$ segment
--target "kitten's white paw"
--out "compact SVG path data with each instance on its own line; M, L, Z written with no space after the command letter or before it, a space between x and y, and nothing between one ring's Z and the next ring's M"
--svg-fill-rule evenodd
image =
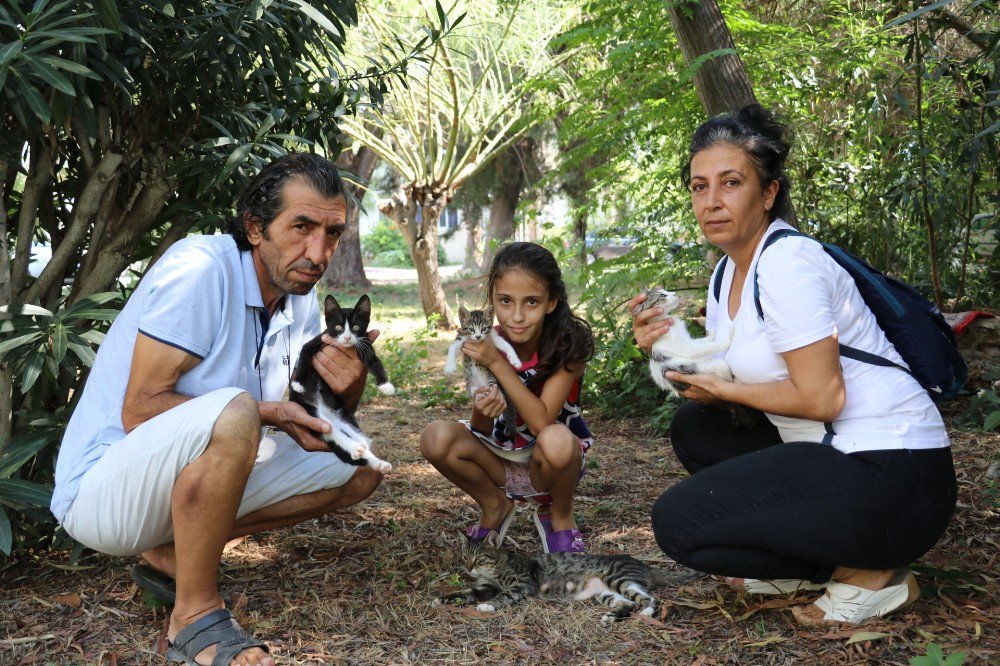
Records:
M351 455L353 460L357 460L361 459L366 451L365 447L359 445L355 447Z
M383 384L377 386L378 391L384 395L391 396L395 394L395 387L391 382L387 382Z
M449 375L454 374L457 370L457 364L446 364L444 368L444 374Z
M290 381L290 387L295 391L299 393L304 393L305 389L303 385L297 381Z
M654 615L655 610L656 609L652 607L648 607L646 608L645 608L640 611L640 615L651 617Z
M392 465L385 461L381 461L376 463L374 467L377 471L384 474L390 472L392 469Z
M493 612L497 609L491 604L487 603L481 603L477 605L477 609L481 612Z
M615 622L617 618L616 618L615 614L611 613L607 613L602 616L599 623L603 625L607 624L611 624Z
M255 464L269 460L274 454L276 450L276 443L271 437L263 436L259 444L257 455L255 460Z

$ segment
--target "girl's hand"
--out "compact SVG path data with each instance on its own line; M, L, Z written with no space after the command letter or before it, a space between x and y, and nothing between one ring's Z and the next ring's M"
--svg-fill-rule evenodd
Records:
M672 382L685 383L690 386L681 394L687 398L703 404L716 404L731 401L727 392L730 387L734 386L734 382L728 382L713 374L684 374L672 371L666 373L666 378Z
M473 410L492 420L500 416L506 410L507 404L503 396L498 387L494 385L478 388L473 396Z
M461 348L463 353L485 367L492 369L496 363L502 360L507 361L488 337L481 341L466 341Z
M655 307L643 311L633 317L632 322L633 334L637 345L648 354L654 342L667 332L674 322L673 318L652 322L648 320L661 316L664 310L660 307ZM638 294L629 301L627 305L629 312L634 311L637 306L646 300L647 296L643 294Z

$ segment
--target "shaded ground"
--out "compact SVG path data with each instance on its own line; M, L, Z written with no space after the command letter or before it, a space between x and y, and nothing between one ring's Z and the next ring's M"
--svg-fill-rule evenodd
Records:
M252 537L224 556L222 588L234 594L236 613L243 625L268 642L279 663L314 664L510 663L635 664L907 663L933 641L947 653L966 652L966 663L1000 662L1000 510L983 477L991 458L1000 447L1000 435L954 434L954 448L959 472L960 506L946 537L917 567L924 596L908 612L861 628L804 629L795 624L786 598L744 597L707 578L679 589L660 589L663 606L658 620L630 620L611 626L599 625L600 609L585 603L563 604L536 601L490 616L468 609L433 607L431 601L458 581L458 531L477 517L472 504L419 458L417 433L432 418L456 419L464 415L438 377L448 339L423 340L419 352L400 352L404 361L425 355L419 372L411 367L410 390L394 398L379 397L362 408L361 423L396 467L373 497L357 508L298 526ZM88 554L73 566L61 555L16 563L0 571L0 664L85 663L117 664L162 663L164 610L148 607L126 573L133 560ZM648 525L648 509L659 493L683 474L665 439L645 435L639 421L589 417L597 439L578 497L577 515L591 552L626 552L666 566ZM528 513L523 513L510 531L516 548L529 552L540 550Z

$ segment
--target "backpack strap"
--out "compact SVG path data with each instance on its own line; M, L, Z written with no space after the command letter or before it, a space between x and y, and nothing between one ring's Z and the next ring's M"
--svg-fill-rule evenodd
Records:
M724 255L717 267L713 281L713 291L715 299L718 303L720 296L723 277L728 260L728 255Z
M836 246L823 243L800 231L789 229L780 229L766 238L759 256L772 244L781 238L789 236L796 236L809 238L820 244L827 253L833 255L834 260L841 264L847 262L853 265L858 264L848 254ZM850 359L882 367L892 367L903 371L912 376L912 372L907 368L878 355L855 348L841 343L839 347L839 354ZM760 299L756 265L753 273L754 297L754 302L760 321L765 320ZM903 309L897 300L882 287L879 291L884 293L885 299L894 310ZM871 284L877 284L873 281L868 280ZM864 274L863 270L858 274Z

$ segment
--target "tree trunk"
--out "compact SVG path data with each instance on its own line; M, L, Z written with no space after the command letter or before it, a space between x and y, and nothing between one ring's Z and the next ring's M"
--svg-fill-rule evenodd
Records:
M14 164L5 160L0 160L0 305L6 306L10 304L12 295L10 279L10 257L7 240L7 200L6 195L7 173ZM7 365L3 363L0 367L0 455L8 444L11 433L11 423L13 402L12 387L12 373ZM0 320L10 317L7 314L0 316Z
M404 192L395 194L390 202L379 209L397 224L407 241L418 277L418 287L422 308L429 320L436 315L438 328L453 329L458 323L450 309L442 287L437 256L438 234L438 219L453 194L446 190L442 191L435 185L420 186L411 183L406 186Z
M487 243L483 259L483 265L488 266L492 260L496 248L513 237L515 229L515 213L524 184L525 176L521 152L532 148L532 140L528 137L509 147L495 159L494 165L496 176L488 222Z
M343 288L350 285L364 288L371 287L371 282L366 276L362 260L359 223L360 209L358 205L348 206L347 229L341 239L337 250L322 280L322 284L329 289ZM370 180L377 161L377 156L368 146L361 146L357 153L346 151L342 153L336 162L338 168L349 171L366 181ZM353 183L346 183L347 188L359 202L364 198L365 189Z
M484 268L483 258L483 230L481 224L482 220L481 209L477 206L470 206L463 210L463 223L467 234L466 239L465 257L462 269L475 270L480 270Z
M682 53L688 66L707 54L723 49L735 50L733 41L716 0L702 0L685 4L668 2L667 9ZM694 83L699 99L710 117L726 112L732 112L756 101L751 83L739 56L734 52L710 58L701 63L694 74Z

